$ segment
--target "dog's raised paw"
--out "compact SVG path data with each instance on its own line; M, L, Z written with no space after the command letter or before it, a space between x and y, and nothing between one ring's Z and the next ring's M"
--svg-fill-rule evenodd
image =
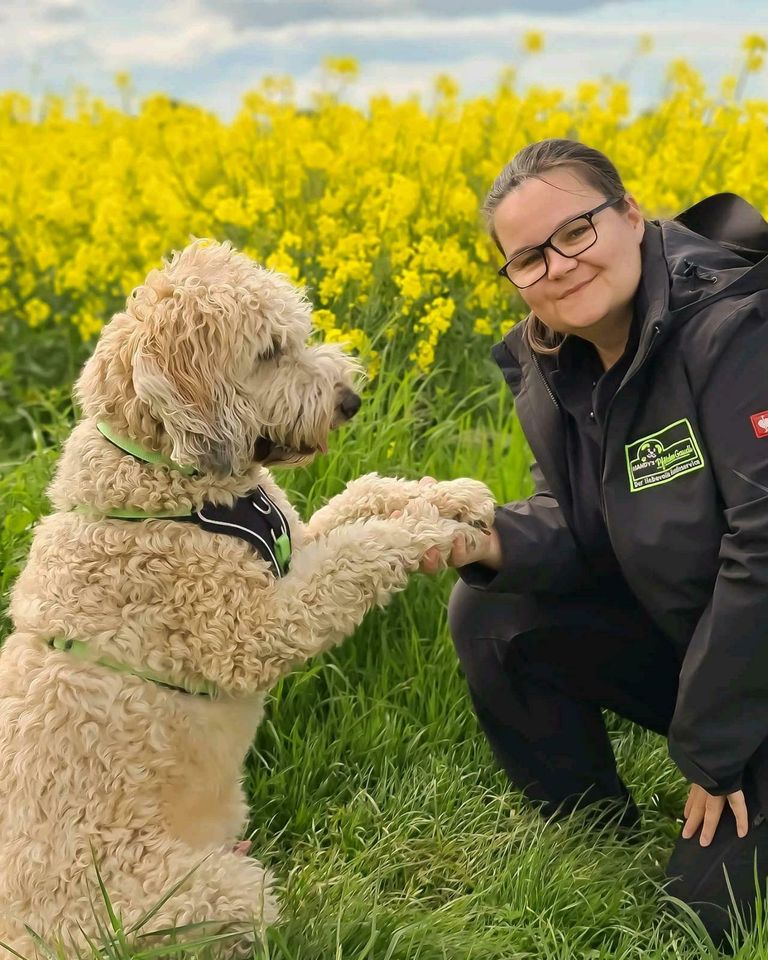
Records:
M441 519L441 514L437 505L426 498L420 497L415 497L407 502L402 511L403 516L415 518L435 520Z
M420 492L423 498L436 507L440 516L446 519L454 519L481 529L490 529L493 523L495 511L495 500L489 488L483 482L469 478L454 479L424 486Z

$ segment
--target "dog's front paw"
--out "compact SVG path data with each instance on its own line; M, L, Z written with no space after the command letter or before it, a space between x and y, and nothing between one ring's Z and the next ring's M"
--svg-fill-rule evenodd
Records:
M401 512L404 517L437 521L441 519L441 514L439 508L427 498L418 496L408 501ZM449 517L444 519L454 519Z
M421 496L437 509L440 516L446 519L453 519L483 529L490 529L493 523L495 512L495 500L490 490L483 482L469 478L460 478L454 480L431 483L421 483L420 488Z

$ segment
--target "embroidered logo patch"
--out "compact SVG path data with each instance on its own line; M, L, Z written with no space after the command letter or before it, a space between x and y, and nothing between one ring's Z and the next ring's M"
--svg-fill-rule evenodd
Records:
M768 411L765 411L751 415L751 421L755 434L758 438L767 437L768 435Z
M681 419L625 446L630 492L637 492L675 479L685 473L702 468L704 464L704 459L688 419Z

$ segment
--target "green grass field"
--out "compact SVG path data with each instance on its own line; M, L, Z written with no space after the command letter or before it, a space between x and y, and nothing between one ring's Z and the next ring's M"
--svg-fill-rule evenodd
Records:
M707 957L706 942L682 913L664 913L660 883L686 793L685 782L667 757L665 740L608 715L620 770L643 811L643 827L633 842L586 826L581 813L562 823L544 823L498 771L474 718L446 625L445 604L456 574L446 572L433 579L418 575L387 609L374 612L346 644L278 684L246 764L254 854L273 868L283 889L284 921L269 931L258 955L283 960L342 960L556 958L563 960ZM329 454L304 472L283 471L278 475L305 516L356 475L372 470L388 475L451 477L469 474L487 481L501 501L528 494L527 454L507 391L492 363L478 357L475 388L441 393L451 376L439 369L419 381L385 367L380 378L365 394L365 404L354 423L334 436ZM45 413L46 430L36 428L34 414L20 418L29 428L16 445L21 453L0 473L0 575L4 597L26 554L34 520L48 508L43 492L57 455L56 439L66 435L72 412ZM738 956L765 956L755 934ZM127 957L122 946L106 943L104 956Z

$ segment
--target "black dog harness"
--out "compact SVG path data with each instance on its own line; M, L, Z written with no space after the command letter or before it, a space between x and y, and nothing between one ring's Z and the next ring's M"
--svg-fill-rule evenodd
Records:
M282 577L289 569L291 552L290 532L285 516L260 486L239 499L231 507L207 504L190 516L180 518L196 523L207 531L226 534L244 539L270 564L276 577Z
M103 515L117 519L146 520L163 518L195 523L207 531L233 536L246 540L269 565L277 578L284 576L289 570L292 544L289 526L284 514L261 487L256 487L229 507L205 502L200 510L162 511L151 513L132 508L115 509ZM190 476L195 472L190 468L184 468L160 454L146 450L132 441L115 435L104 421L96 425L104 437L118 448L144 462L163 464Z

